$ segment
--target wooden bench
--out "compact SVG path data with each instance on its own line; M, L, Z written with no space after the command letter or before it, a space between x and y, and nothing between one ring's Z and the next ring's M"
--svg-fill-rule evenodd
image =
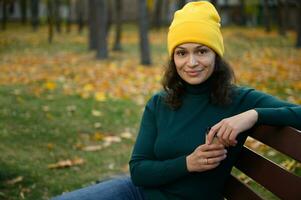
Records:
M239 170L281 199L288 200L301 200L301 177L293 174L271 161L255 152L247 147L244 147L235 166ZM271 147L297 161L301 163L301 131L299 131L290 127L284 127L260 126L251 130L251 137ZM263 199L260 195L256 193L248 186L233 176L232 174L225 185L224 197L228 200L259 200Z

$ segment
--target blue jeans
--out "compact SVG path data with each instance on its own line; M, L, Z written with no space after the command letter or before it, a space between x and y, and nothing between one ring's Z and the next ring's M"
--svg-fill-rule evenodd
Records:
M70 192L54 198L51 200L144 200L143 192L141 188L138 187L133 184L131 179L127 176L123 176L125 177L121 177L106 181L84 188Z

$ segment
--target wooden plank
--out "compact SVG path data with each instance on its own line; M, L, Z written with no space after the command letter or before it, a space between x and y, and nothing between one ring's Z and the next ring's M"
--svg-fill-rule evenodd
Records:
M235 166L244 173L266 188L277 196L283 199L301 199L301 178L287 171L276 164L259 155L255 152L248 148L244 147L240 155L239 160Z
M235 177L231 175L230 176L226 183L224 193L224 197L228 200L263 200L263 198L262 198L258 195L247 185L243 183Z
M300 149L301 145L301 131L298 130L290 127L280 127L264 126L260 126L251 130L253 134L250 134L250 136L279 151L300 162L301 162L301 153Z

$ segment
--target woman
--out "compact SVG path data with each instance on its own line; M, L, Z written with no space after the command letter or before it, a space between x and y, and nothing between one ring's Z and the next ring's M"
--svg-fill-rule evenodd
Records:
M224 51L223 40L220 30L220 18L213 5L205 1L187 3L182 9L176 12L168 33L168 51L171 59L163 79L163 87L164 91L154 95L146 105L139 132L130 162L130 168L131 178L116 179L74 192L67 194L64 199L152 199L156 200L165 199L207 199L212 200L223 199L222 194L224 182L228 176L240 150L247 136L247 130L256 124L265 124L281 126L292 126L301 130L301 106L281 101L271 96L249 88L238 87L233 84L234 75L228 64L222 59Z

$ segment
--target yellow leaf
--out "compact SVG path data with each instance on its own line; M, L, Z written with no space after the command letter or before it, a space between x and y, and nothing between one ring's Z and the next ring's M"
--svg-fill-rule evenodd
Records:
M47 146L48 150L52 150L54 148L54 144L52 143L48 143Z
M97 92L96 94L95 92L95 98L97 101L101 101L101 102L106 100L106 96L105 93L101 92Z
M90 84L85 84L83 89L85 92L89 92L93 90L94 88L94 86L93 85L89 83Z
M49 90L54 90L56 87L56 83L54 82L49 81L45 83L44 87Z
M100 141L104 139L105 137L105 135L104 134L100 132L96 132L96 134L95 132L92 139L95 141Z

